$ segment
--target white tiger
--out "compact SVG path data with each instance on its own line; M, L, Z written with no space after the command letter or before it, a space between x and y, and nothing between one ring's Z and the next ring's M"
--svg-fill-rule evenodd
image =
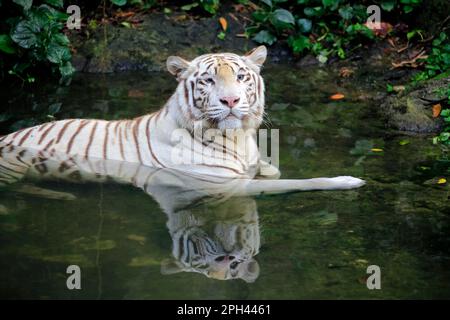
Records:
M201 176L213 176L242 180L236 193L243 196L265 193L278 193L302 190L323 190L356 188L365 184L363 180L347 176L298 180L259 180L254 177L278 178L280 174L277 168L267 165L261 161L255 137L233 144L232 150L225 140L221 143L194 135L195 128L199 126L204 129L216 129L222 132L226 130L245 130L258 129L262 121L264 112L264 83L259 71L266 58L267 50L263 45L242 56L230 53L208 54L200 56L191 61L172 56L167 59L167 65L169 72L176 76L179 83L175 92L162 109L157 112L131 120L113 121L76 119L56 121L25 129L0 138L0 157L13 147L23 147L38 150L37 158L29 162L39 171L45 173L49 170L46 160L56 153L87 159L96 159L122 161L158 168L169 168ZM204 157L201 163L181 164L173 161L173 150L180 145L171 135L177 130L185 130L190 140L182 146ZM3 162L1 169L3 176L0 183L6 184L8 180L7 176L15 176L25 168L19 169ZM204 152L205 145L221 149L224 154L232 155L224 161L223 157L216 157L215 153L208 154Z

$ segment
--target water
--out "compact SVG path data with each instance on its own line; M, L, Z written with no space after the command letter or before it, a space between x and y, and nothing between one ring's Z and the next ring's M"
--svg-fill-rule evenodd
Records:
M247 283L241 279L220 281L195 272L174 272L175 261L172 256L173 241L167 223L169 217L157 201L141 190L127 184L103 183L74 184L60 181L23 181L0 192L0 294L1 298L176 299L312 299L450 298L450 210L448 185L437 185L437 179L448 174L448 163L440 159L440 150L426 137L406 137L387 131L374 114L373 96L376 79L365 78L340 83L335 72L320 69L297 70L281 65L264 69L271 127L280 129L280 165L283 179L326 176L351 175L367 179L367 185L362 189L347 191L311 192L228 200L221 203L200 203L176 211L179 217L198 219L200 230L219 242L216 230L228 231L237 228L254 232L251 244L260 249L252 259L259 267L259 273L251 265L257 280ZM80 75L67 89L47 85L32 93L0 89L0 99L7 102L2 108L16 116L3 124L3 134L16 120L33 118L37 122L46 120L48 105L62 103L60 112L54 114L58 119L78 117L116 119L133 117L158 109L174 90L175 80L165 74L104 76ZM381 290L368 290L366 286L367 265L378 265L381 269ZM82 290L68 290L66 268L73 264L80 265ZM346 95L344 101L330 101L329 96L337 91ZM60 193L32 194L33 186ZM402 140L409 142L400 146Z

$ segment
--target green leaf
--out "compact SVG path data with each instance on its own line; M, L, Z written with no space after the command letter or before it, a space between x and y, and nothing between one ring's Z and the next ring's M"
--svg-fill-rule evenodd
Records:
M181 7L182 10L187 11L188 11L198 6L200 4L197 2L193 2L195 3L188 4Z
M126 28L131 28L131 23L126 21L122 21L124 22L120 22L122 23L120 24Z
M220 1L218 0L200 0L201 5L203 9L209 13L214 15L217 11L220 5Z
M64 62L69 61L71 58L71 54L69 48L65 46L62 46L55 42L51 42L48 47L47 51L47 55L46 58L51 62L56 64L60 64Z
M403 9L405 13L409 13L413 11L413 7L408 5L405 5L403 8Z
M383 1L381 4L382 9L389 12L393 10L395 6L395 1L391 1L393 0L389 1Z
M226 36L225 32L221 31L217 36L218 39L223 40L224 40Z
M340 16L345 20L350 20L353 16L353 8L349 6L345 6L347 7L343 7L338 10Z
M127 2L127 0L110 0L114 5L121 6L125 5Z
M284 9L276 9L272 14L270 19L272 24L277 28L280 29L285 29L291 27L295 25L295 20L292 14L288 11Z
M68 38L65 34L61 33L57 33L57 34L52 35L52 39L59 44L63 46L67 46L71 43L70 42Z
M252 13L252 17L255 22L265 22L268 18L270 15L270 14L264 11L258 10L260 11L255 11Z
M69 77L73 75L75 71L75 70L72 65L70 61L68 61L59 67L59 71L60 71L62 77Z
M399 143L399 145L403 146L406 145L407 145L411 142L408 140L400 140Z
M267 30L263 30L259 32L252 38L255 42L257 42L262 44L266 44L271 45L277 41L277 38Z
M31 8L33 1L34 0L13 0L13 2L23 7L24 10L29 10Z
M0 35L0 50L6 53L10 54L14 54L16 51L14 47L13 42L10 37L9 35L3 34L4 35Z
M440 114L442 117L450 117L450 109L443 109Z
M322 3L324 7L329 7L332 11L336 10L339 5L339 0L322 0Z
M45 0L44 2L55 7L62 8L63 8L63 0Z
M390 93L394 91L393 85L392 85L388 83L387 85L386 83L386 90L389 94Z
M445 142L449 140L450 138L450 133L448 132L443 132L438 136L438 140L441 142Z
M302 18L297 20L297 23L299 27L299 30L303 33L307 33L311 31L312 27L312 21L308 19L307 19Z
M328 57L322 53L321 53L317 56L317 60L322 64L324 64L328 61Z
M299 36L289 38L288 41L289 46L291 47L294 53L300 53L306 49L308 49L311 47L311 43L309 38L303 35L297 35Z
M346 58L346 55L344 49L341 47L339 47L337 51L337 53L339 57L339 58L344 59Z
M323 8L321 7L313 7L315 8L309 7L305 7L304 10L305 15L312 17L315 16L321 16L323 13Z
M415 30L413 30L407 33L407 39L410 40L414 37L415 34L416 36L417 31Z
M20 21L12 31L10 36L12 40L20 46L20 47L28 49L36 45L38 41L37 34L40 30L39 26L31 23L30 21L24 20L25 21Z
M271 8L272 8L273 5L271 0L261 0L261 2L262 2Z

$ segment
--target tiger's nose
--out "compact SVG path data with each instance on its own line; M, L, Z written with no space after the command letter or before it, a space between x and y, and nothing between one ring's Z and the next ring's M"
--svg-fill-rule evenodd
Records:
M240 98L235 96L230 96L228 97L224 97L220 99L220 102L225 105L226 105L231 108L232 108L237 105L237 104L240 100Z

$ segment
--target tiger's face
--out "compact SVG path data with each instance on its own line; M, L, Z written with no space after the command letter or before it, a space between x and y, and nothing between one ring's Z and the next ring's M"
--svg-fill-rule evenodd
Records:
M170 219L168 225L171 230L173 245L172 251L173 259L164 260L160 270L164 274L170 274L182 272L191 272L200 273L212 279L221 280L241 279L247 282L253 282L259 277L259 265L254 257L258 254L260 245L260 234L256 201L247 199L247 203L237 198L232 198L214 207L216 211L210 224L196 217L189 211L181 211ZM229 217L230 220L215 220L220 216L229 214L229 210L234 213L239 212L237 219Z
M192 127L194 123L200 121L203 128L216 128L220 130L231 129L257 129L262 122L264 110L264 83L259 71L266 58L267 50L263 45L242 56L230 53L208 54L200 56L189 62L179 57L169 57L167 61L167 68L172 74L177 76L179 83L175 96L181 109L181 114L187 127Z

